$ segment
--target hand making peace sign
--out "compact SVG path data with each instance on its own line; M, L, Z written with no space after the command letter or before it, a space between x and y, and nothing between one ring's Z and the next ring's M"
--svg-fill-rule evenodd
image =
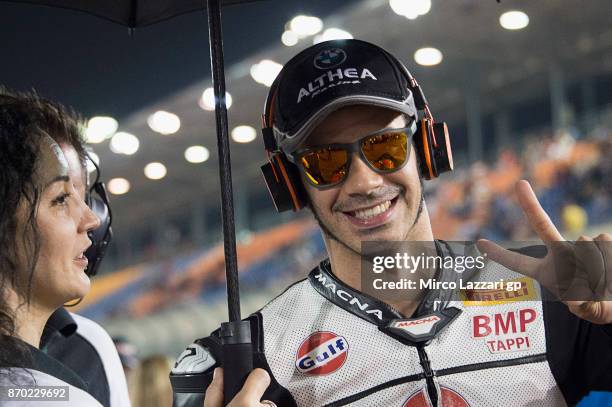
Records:
M516 186L516 191L520 205L527 217L530 225L547 247L548 251L546 257L540 259L524 255L505 249L493 242L483 239L476 242L479 250L487 254L488 258L516 272L535 279L569 307L571 312L581 318L597 324L612 324L612 234L603 233L594 238L582 236L574 243L565 240L541 206L529 183L522 179Z

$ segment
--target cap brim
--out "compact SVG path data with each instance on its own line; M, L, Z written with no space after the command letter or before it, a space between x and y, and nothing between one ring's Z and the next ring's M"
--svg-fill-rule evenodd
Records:
M283 139L280 148L288 155L302 147L307 138L314 129L328 116L335 111L345 106L362 105L386 108L402 113L406 114L415 118L417 113L411 103L412 95L405 101L397 101L385 98L368 95L351 95L342 97L333 100L311 115L303 125L291 135L280 132L275 126L274 131L277 137Z

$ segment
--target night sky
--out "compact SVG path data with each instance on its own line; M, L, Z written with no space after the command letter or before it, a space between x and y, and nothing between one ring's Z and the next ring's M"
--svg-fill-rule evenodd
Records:
M210 77L208 34L205 12L196 12L136 30L131 39L125 27L79 12L41 6L0 1L0 83L16 90L35 89L44 96L72 106L86 116L108 114L120 119L145 105L159 100L195 82ZM226 67L260 50L280 42L285 23L298 14L309 14L323 18L345 6L350 6L356 0L321 0L295 1L266 0L253 3L229 6L223 9L223 21Z

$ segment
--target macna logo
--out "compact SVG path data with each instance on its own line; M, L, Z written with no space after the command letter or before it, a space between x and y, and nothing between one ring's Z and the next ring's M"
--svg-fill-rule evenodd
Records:
M332 48L330 49L326 49L320 52L315 56L314 61L314 66L319 69L323 70L332 68L343 63L347 57L345 51L339 48Z
M296 360L296 367L299 372L309 375L325 375L333 373L342 367L347 358L348 347L348 343L345 338L332 332L315 332L302 342L298 350Z
M423 318L406 320L397 320L392 323L391 327L395 328L400 329L409 333L416 336L422 335L430 333L437 322L441 320L441 318L435 315L431 315Z
M326 277L321 272L315 276L316 282L326 289L330 291L337 297L351 305L356 312L364 312L367 316L374 315L381 321L383 320L382 310L375 308L371 308L369 304L361 299L354 297L347 291L337 288L336 284L331 280L328 282Z

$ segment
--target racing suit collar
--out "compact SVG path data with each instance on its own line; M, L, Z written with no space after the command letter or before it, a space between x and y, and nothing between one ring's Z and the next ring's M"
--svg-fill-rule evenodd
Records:
M60 307L50 316L45 326L41 337L40 348L43 350L54 337L60 337L67 338L73 335L77 330L77 324L70 314L64 307Z
M376 325L380 325L389 320L402 318L401 314L391 306L367 294L354 289L345 284L336 277L331 270L330 259L325 259L314 269L310 273L308 277L309 282L318 293L331 302L343 309L363 319Z
M318 293L331 302L343 309L369 322L379 326L386 325L389 321L406 318L388 304L360 291L354 289L345 284L333 274L329 259L325 259L314 269L310 273L308 277L310 283ZM441 290L433 289L427 291L413 317L418 317L436 312L445 310L449 305L453 292L449 290ZM467 248L463 245L452 248L450 243L440 240L435 240L437 255L455 257L456 250L463 251ZM458 281L459 276L453 269L439 268L436 272L435 277L437 281ZM466 272L462 275L466 278Z

